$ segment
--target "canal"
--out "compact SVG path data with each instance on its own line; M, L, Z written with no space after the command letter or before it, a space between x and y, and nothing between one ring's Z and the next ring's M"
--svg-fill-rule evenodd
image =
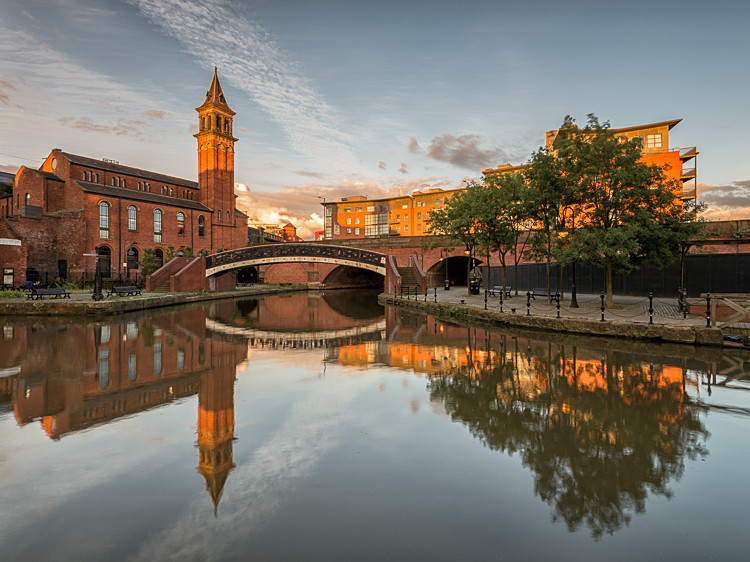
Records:
M335 291L227 301L114 317L105 321L0 317L0 551L2 560L520 560L709 560L740 559L747 548L750 447L750 352L569 336L462 325L377 304L376 293Z

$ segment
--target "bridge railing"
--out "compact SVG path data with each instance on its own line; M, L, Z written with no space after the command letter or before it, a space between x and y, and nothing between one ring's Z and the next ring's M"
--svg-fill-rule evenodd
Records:
M386 262L385 266L386 270L385 281L385 293L400 294L401 290L401 276L398 270L396 259L393 255L389 254L386 257Z

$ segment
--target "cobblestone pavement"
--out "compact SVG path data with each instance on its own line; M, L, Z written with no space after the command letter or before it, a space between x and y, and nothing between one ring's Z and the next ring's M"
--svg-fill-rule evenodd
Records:
M614 307L604 307L604 320L649 323L649 297L638 297L613 295ZM705 315L688 315L686 319L678 309L677 299L653 298L653 323L665 325L705 325ZM485 309L485 296L483 291L478 295L467 295L466 287L455 287L448 291L441 288L429 288L426 297L424 293L417 296L419 301L440 302L460 304L479 309ZM566 293L560 302L560 318L581 318L601 320L602 315L600 294L577 294L578 308L570 308L570 294ZM557 307L555 301L549 304L546 295L529 301L528 312L532 315L557 316ZM527 315L527 300L526 293L509 298L503 297L502 312ZM500 298L487 296L487 310L500 311ZM413 294L408 298L415 299Z

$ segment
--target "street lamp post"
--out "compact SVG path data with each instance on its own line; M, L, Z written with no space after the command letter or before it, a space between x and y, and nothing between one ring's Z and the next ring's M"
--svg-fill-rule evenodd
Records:
M103 299L102 288L102 277L100 268L99 263L99 251L101 247L97 246L94 248L96 257L95 260L95 275L93 293L92 297L94 301L98 301Z
M448 250L442 248L440 256L440 262L444 262L445 274L444 286L444 290L450 290L450 284L448 270ZM444 255L445 252L445 257Z

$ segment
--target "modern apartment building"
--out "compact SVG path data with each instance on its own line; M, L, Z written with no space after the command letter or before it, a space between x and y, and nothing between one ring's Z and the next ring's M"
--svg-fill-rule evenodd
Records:
M325 202L325 240L384 237L389 236L419 236L427 234L430 215L434 209L441 207L457 190L444 190L440 188L430 188L425 191L415 191L411 194L379 199L369 199L363 195L344 198L337 202Z

